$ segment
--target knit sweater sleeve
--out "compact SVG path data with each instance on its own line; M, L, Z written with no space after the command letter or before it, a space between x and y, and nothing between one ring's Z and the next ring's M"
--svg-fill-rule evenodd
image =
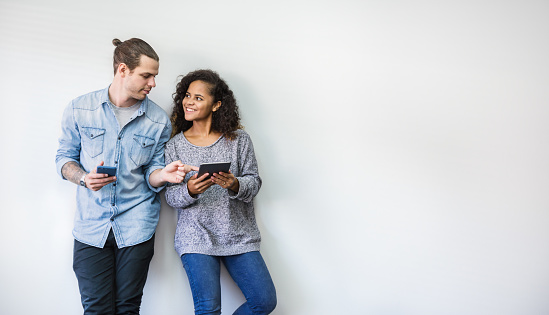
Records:
M184 208L194 203L197 199L190 196L187 185L187 181L182 182L184 183L178 184L167 184L165 195L166 201L171 207L178 208ZM180 160L177 153L175 143L176 145L175 138L173 138L166 144L165 151L165 158L166 164L172 163L174 161Z
M247 203L252 202L253 198L257 195L262 184L262 181L259 175L258 168L252 141L248 134L241 130L238 145L238 164L240 176L236 176L239 182L239 189L238 194L229 190L229 199L237 199Z

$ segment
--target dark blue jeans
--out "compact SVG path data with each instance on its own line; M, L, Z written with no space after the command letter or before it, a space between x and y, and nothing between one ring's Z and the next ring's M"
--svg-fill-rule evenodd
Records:
M193 298L195 310L195 314L221 314L220 262L222 261L230 275L241 290L246 298L246 302L239 307L233 314L268 314L273 311L277 303L276 292L272 279L265 263L260 253L256 251L238 255L230 256L211 256L199 254L184 254L181 258L184 267L188 276Z
M78 282L84 314L96 314L100 315L111 314L139 314L139 311L150 262L154 253L154 237L150 240L134 246L119 249L116 244L112 229L103 248L99 248L84 244L75 240L74 247L73 266Z

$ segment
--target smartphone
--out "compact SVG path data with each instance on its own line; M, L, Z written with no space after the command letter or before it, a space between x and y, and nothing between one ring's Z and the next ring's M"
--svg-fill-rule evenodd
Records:
M116 167L106 166L97 166L97 173L107 174L110 176L115 176L116 174Z
M211 177L212 174L221 172L228 173L230 168L231 162L217 162L215 163L204 163L200 165L197 177L201 177L203 174L208 173L209 175L207 179Z

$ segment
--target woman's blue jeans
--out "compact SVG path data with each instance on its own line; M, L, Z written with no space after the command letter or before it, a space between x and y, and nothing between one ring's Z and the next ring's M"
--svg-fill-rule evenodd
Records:
M187 273L193 296L195 310L195 314L221 314L220 262L223 262L227 270L246 298L246 302L239 307L233 314L268 314L273 311L277 303L275 287L263 258L259 252L255 251L238 255L230 256L212 256L200 254L185 254L181 256L182 263Z

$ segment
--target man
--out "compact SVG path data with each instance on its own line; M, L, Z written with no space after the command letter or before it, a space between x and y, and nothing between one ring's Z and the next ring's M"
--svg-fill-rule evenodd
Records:
M70 102L63 115L62 128L56 159L57 172L65 179L77 184L77 205L73 234L75 238L73 267L77 277L83 306L85 314L138 314L149 265L154 251L154 233L159 219L160 201L157 194L168 183L182 183L186 173L198 168L184 165L179 161L164 166L164 147L171 134L171 124L166 112L146 97L155 85L155 77L158 73L159 59L155 51L144 40L133 38L123 42L114 38L114 78L109 87L79 97ZM97 166L116 166L116 176L98 173Z

